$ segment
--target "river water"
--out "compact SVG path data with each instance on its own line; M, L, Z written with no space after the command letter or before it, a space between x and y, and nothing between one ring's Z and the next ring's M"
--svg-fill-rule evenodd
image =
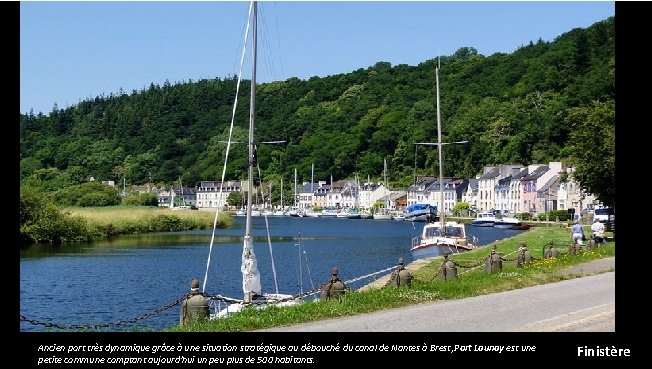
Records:
M115 331L137 331L158 330L179 324L179 306L129 322L170 303L188 292L191 279L196 278L202 283L209 263L205 292L242 299L242 275L240 271L244 218L238 216L232 228L217 230L208 264L211 231L174 232L121 237L116 240L70 246L33 246L20 251L20 314L33 321L66 325L120 323L102 330ZM263 292L276 293L275 270L279 293L294 294L310 290L327 281L332 267L338 267L340 279L346 281L395 266L400 256L408 263L413 260L410 252L411 238L420 234L424 223L393 221L323 218L268 217L253 217L252 232ZM467 237L477 236L481 245L486 245L496 240L516 235L522 231L467 226ZM21 321L20 331L47 331L56 329ZM348 284L353 290L378 278L381 274ZM271 259L269 243L273 254Z

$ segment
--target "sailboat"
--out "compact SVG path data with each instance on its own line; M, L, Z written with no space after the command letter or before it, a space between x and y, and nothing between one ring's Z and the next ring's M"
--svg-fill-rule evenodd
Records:
M297 199L297 170L295 167L294 174L294 199L292 208L289 210L288 215L294 217L298 217L303 215L300 213L296 203Z
M439 81L439 65L435 68L436 80L437 117L438 139L438 143L415 143L421 145L434 145L438 146L439 161L439 190L440 194L439 213L439 219L433 222L427 222L424 226L420 235L413 238L410 250L414 259L426 257L432 257L447 254L458 253L474 249L476 245L468 242L464 223L445 220L444 198L443 193L444 189L443 174L442 146L446 144L441 142L441 125L440 104ZM466 143L467 141L453 142L456 143Z
M174 202L174 200L176 193L173 186L171 188L171 197L170 208L173 210L187 210L191 209L191 207L185 204L185 200L183 192L183 187L181 182L181 178L179 178L179 184L180 198L179 202L182 204L177 206Z
M262 293L260 276L257 266L256 256L254 252L252 232L253 195L254 183L253 179L256 162L256 151L254 141L255 113L257 54L257 1L252 1L250 5L249 18L252 22L252 69L248 145L248 176L247 180L248 188L246 199L246 218L241 264L243 295L243 300L225 298L221 301L228 302L227 306L211 314L211 318L222 318L238 312L249 306L264 308L272 305L279 306L292 305L302 302L301 298L296 300L292 295L278 293L278 286L276 282L276 293ZM205 288L208 273L208 265L203 287ZM275 275L275 268L272 260L272 269ZM210 262L210 254L208 263Z
M373 219L378 220L390 220L392 219L392 215L391 215L387 206L388 201L387 200L387 174L386 176L387 168L387 163L385 158L384 163L384 169L383 173L384 177L385 195L385 206L377 210L373 215Z
M272 215L275 216L285 216L286 214L284 209L283 196L283 180L281 177L280 188L280 208L275 211Z

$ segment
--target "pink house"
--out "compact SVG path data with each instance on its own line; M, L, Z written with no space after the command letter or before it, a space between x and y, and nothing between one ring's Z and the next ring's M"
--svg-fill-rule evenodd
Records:
M537 212L537 180L544 174L549 170L549 166L545 165L537 168L529 174L523 177L520 181L522 194L521 195L521 208L524 212L535 213Z

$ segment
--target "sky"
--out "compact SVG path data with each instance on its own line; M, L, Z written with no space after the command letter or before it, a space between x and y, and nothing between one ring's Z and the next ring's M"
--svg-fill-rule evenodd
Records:
M152 84L176 83L238 76L249 1L141 1L95 2L20 1L20 113L50 113L55 103L61 109L98 96L139 91ZM495 53L510 53L533 40L551 41L574 28L584 28L615 14L615 3L604 1L547 1L541 2L443 1L260 1L259 6L259 21L257 82L263 83L296 77L303 79L349 73L382 62L414 66L441 55L451 55L461 47L473 47L482 55L489 56ZM251 66L245 63L242 78L251 79Z

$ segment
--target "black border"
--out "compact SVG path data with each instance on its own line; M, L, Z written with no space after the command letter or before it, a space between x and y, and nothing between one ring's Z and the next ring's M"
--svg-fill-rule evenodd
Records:
M13 334L9 342L19 350L8 349L7 359L13 357L19 360L21 367L36 366L35 357L47 355L37 352L41 345L162 345L244 344L303 345L338 345L341 349L346 345L413 345L417 347L433 344L530 345L536 346L536 352L511 354L477 353L451 354L427 352L394 353L376 352L354 353L341 351L336 353L301 351L294 357L312 357L315 363L304 366L321 367L336 365L365 365L366 360L384 365L435 365L451 360L458 363L465 363L479 359L491 365L513 362L528 366L537 363L567 363L576 362L589 363L607 359L629 359L625 357L577 357L578 346L627 348L631 350L631 357L641 358L642 347L632 335L636 328L645 334L641 328L647 319L643 311L636 311L631 301L634 297L643 298L647 291L644 284L648 279L635 279L636 271L645 268L646 260L634 263L637 254L636 247L645 246L628 229L630 223L635 224L632 216L642 209L633 205L634 198L621 196L618 208L621 227L617 236L624 251L619 252L616 299L617 312L615 333L457 333L449 332L415 333L263 333L19 333L20 321L9 323ZM640 37L648 33L641 3L618 1L616 5L618 43L616 49L617 70L616 79L619 90L617 102L617 171L621 176L621 193L629 192L627 186L647 188L645 184L626 180L641 171L626 171L633 164L645 164L645 160L631 160L641 155L636 149L645 148L645 142L638 143L636 135L647 115L636 114L648 105L646 92L638 93L637 87L648 87L637 79L649 75L649 67L644 64L647 40ZM4 28L6 55L15 55L15 58L5 58L5 66L19 70L20 45L19 40L20 3L16 1L6 2L2 4L2 27ZM4 125L16 130L14 137L18 137L18 124L13 120L19 110L19 93L5 98L8 115ZM13 164L15 181L8 181L14 194L19 192L18 159ZM6 73L9 84L20 90L19 73ZM14 146L7 145L16 157L20 158L18 140L14 140ZM13 303L15 311L19 311L19 288ZM17 230L18 218L5 222ZM17 267L12 277L20 281ZM17 197L12 203L18 213ZM17 241L16 231L9 239ZM19 258L18 254L12 263L15 267ZM250 367L255 364L229 365ZM10 243L5 246L17 248L15 243ZM629 151L634 151L634 156L629 156ZM175 356L171 353L161 356ZM134 365L120 367L140 367Z

